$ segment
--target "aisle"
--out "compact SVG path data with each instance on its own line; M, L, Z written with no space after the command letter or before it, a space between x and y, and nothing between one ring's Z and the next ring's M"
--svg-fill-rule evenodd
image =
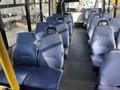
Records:
M96 81L96 75L92 70L91 62L90 59L88 46L86 32L84 30L77 28L75 28L73 33L71 45L70 45L68 58L65 62L65 67L64 72L60 86L59 90L94 90L95 85Z

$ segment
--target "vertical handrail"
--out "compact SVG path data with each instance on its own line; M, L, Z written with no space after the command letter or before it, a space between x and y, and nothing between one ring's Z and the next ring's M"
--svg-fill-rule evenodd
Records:
M98 1L99 0L95 0L95 3L94 8L96 8Z
M8 41L7 38L6 33L4 28L4 24L2 18L1 11L0 14L0 31L2 35L3 39L4 37L4 42L7 49L9 49Z
M25 0L25 6L26 16L28 28L28 31L31 32L32 30L31 23L31 19L29 7L29 0Z
M52 0L49 0L49 17L51 14L51 4L50 1Z
M105 9L106 4L105 0L103 0L103 14L106 12Z
M42 9L43 11L42 4L42 0L39 0L39 4L40 12L40 17L41 23L43 20L43 13Z
M117 12L117 8L118 0L115 0L114 11L114 17L116 17Z
M15 73L12 66L8 53L5 47L5 45L3 41L1 33L0 34L0 64L1 64L7 79L12 89L13 90L19 90L20 89L19 86L18 82L16 78Z
M108 14L110 11L110 6L111 2L112 1L108 0Z

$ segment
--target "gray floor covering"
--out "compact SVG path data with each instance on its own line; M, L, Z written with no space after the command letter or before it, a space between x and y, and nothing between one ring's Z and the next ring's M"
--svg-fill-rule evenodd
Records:
M95 85L96 83L96 79L97 77L95 73L92 69L92 67L89 51L87 39L87 34L84 29L76 28L75 28L73 32L73 34L71 44L69 50L69 52L67 60L65 62L64 73L61 81L59 90L94 90Z

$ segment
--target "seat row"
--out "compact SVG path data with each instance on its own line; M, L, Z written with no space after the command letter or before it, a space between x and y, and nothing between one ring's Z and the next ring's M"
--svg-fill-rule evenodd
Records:
M119 67L120 61L119 62L120 52L120 17L113 17L113 14L111 13L107 13L103 14L99 12L96 11L96 9L91 9L87 11L91 13L88 16L86 24L86 30L88 33L89 39L88 41L90 46L91 56L92 63L94 68L98 68L99 70L98 80L97 85L97 90L120 90L120 71L119 72L120 65Z
M54 25L52 25L53 23L49 23L49 20L45 22L38 23L36 28L35 32L27 32L19 33L17 36L17 38L15 48L12 55L13 65L18 82L21 87L21 90L58 90L59 85L64 69L64 56L67 55L70 41L69 40L69 31L68 27L72 27L70 29L74 28L73 27L71 17L72 16L66 15L55 14L56 15L56 19L54 20ZM7 80L3 71L1 72L0 73L0 84L3 85L9 85ZM65 22L65 18L68 17L69 17L71 21L71 22L69 20L69 23ZM51 22L53 22L53 19L51 19ZM52 18L54 18L54 14L53 16ZM71 25L67 25L70 24L71 23Z

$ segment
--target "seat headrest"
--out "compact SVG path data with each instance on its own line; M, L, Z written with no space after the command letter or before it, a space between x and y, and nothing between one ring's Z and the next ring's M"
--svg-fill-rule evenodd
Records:
M64 19L65 18L61 17L57 19L57 22L60 22L64 23Z
M107 26L109 25L109 21L107 20L101 20L98 22L98 26L104 25Z
M97 13L95 13L94 16L95 18L96 16L101 17L101 14Z
M57 31L56 27L50 26L46 29L46 34L55 34Z

